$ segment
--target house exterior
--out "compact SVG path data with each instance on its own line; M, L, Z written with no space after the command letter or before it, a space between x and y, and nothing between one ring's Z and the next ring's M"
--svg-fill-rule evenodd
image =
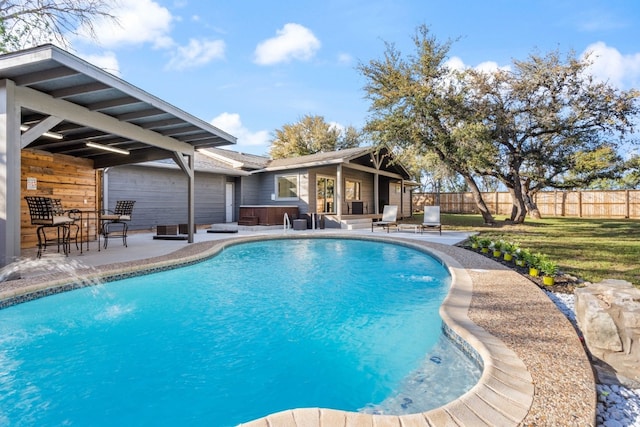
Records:
M368 225L372 219L380 217L384 204L398 205L400 218L412 215L411 192L414 184L410 180L410 175L402 165L394 161L392 153L387 148L359 147L344 150L276 160L265 157L214 148L202 149L196 154L195 177L196 204L195 209L196 225L237 222L241 224L248 209L276 207L296 208L296 217L321 219L321 226L329 228L348 228L358 222ZM144 229L163 224L184 223L184 184L177 168L167 163L153 163L113 167L104 174L105 205L114 204L117 199L136 199L135 215L130 227ZM275 224L282 224L283 219L281 214ZM159 210L158 205L169 208Z
M173 161L169 160L119 166L106 169L102 172L102 183L103 205L113 208L117 200L136 200L129 229L153 229L159 225L187 224L187 195L186 189L187 178ZM231 168L196 151L194 165L194 225L199 225L230 222L234 221L233 210L233 201L239 196L235 194L236 184L240 178L250 174L242 170Z

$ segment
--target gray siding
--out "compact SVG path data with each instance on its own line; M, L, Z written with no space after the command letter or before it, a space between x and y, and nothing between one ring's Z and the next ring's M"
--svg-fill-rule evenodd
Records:
M306 214L309 210L309 183L310 175L306 169L297 169L295 170L289 170L281 172L268 172L259 175L259 183L257 197L255 204L262 205L275 205L298 206L299 214ZM270 200L275 191L275 176L283 174L298 174L299 178L299 198L296 200Z
M131 223L129 227L133 229L151 229L158 225L165 225L187 223L188 209L187 187L189 183L182 170L130 165L110 168L107 173L106 188L109 209L113 209L117 200L136 200ZM225 188L226 176L207 173L195 172L195 224L204 225L225 222Z

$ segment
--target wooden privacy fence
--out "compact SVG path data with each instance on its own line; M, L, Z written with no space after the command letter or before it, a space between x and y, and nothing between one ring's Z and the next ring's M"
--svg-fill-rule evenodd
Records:
M537 193L534 199L542 216L590 217L609 218L640 218L640 190L609 190L605 191L595 190L593 191L546 191ZM434 205L439 204L443 213L479 213L471 192L464 193L413 193L413 206L415 210L421 210L423 205ZM491 213L495 215L510 215L512 207L511 195L507 192L483 192L482 196Z

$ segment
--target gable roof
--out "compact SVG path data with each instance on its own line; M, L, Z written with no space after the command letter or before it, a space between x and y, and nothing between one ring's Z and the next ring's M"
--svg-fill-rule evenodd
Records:
M411 179L410 174L402 164L394 160L393 154L388 148L384 147L367 146L313 154L311 155L272 160L263 171L274 171L330 165L345 164L357 165L361 167L382 170L394 173L401 176L404 179ZM377 161L379 163L378 167L374 166Z
M350 164L361 169L376 169L375 162L378 161L379 169L393 173L408 181L412 177L402 164L394 160L392 152L388 148L367 146L368 147L358 147L328 152L322 152L309 155L278 159L269 159L268 157L236 152L230 150L211 148L200 150L201 153L225 163L233 168L250 171L254 173L289 170L340 164Z

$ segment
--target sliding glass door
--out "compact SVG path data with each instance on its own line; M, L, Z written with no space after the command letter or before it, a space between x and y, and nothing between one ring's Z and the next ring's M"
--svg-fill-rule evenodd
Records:
M317 192L316 201L317 201L316 208L316 213L335 213L335 202L334 198L335 186L335 178L322 176L318 176L316 180L316 194Z

